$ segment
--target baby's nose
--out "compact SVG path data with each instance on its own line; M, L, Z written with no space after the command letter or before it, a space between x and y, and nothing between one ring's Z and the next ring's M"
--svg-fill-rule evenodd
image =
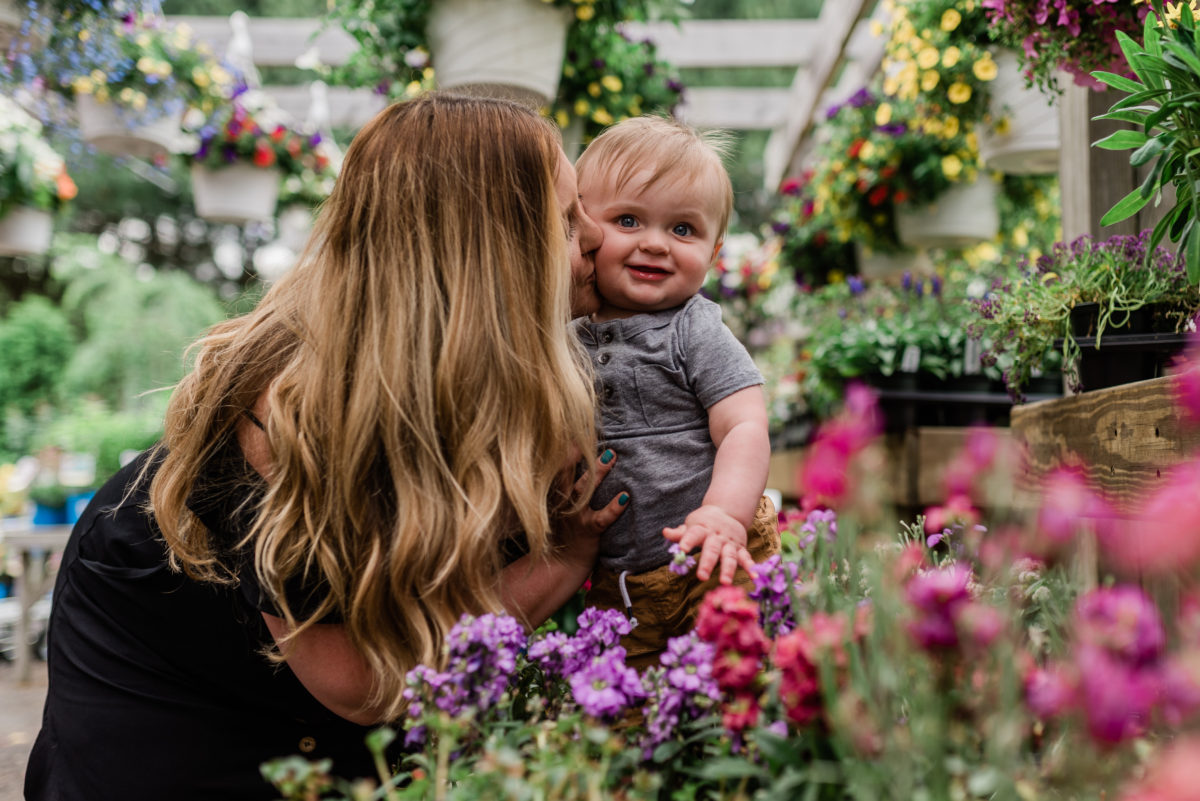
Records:
M668 252L669 248L667 238L662 232L652 229L646 229L644 234L639 243L639 246L644 252L658 254L664 254Z

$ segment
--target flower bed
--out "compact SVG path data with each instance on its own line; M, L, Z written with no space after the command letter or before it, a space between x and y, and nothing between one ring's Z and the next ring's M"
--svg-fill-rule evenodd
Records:
M511 617L464 618L447 642L443 668L419 667L410 673L404 756L394 770L381 760L381 798L796 798L862 799L1099 797L1185 799L1191 782L1179 767L1200 757L1200 745L1186 733L1200 711L1200 632L1195 570L1200 564L1200 516L1188 511L1200 487L1200 465L1183 462L1130 508L1117 510L1093 490L1079 472L1063 470L1049 476L1035 504L1022 503L1012 490L1018 455L985 429L977 430L944 472L944 501L910 523L896 524L879 501L884 491L875 438L879 421L869 391L849 391L844 411L820 431L799 476L803 507L781 515L785 553L758 566L752 592L726 586L708 594L693 631L672 641L659 666L640 675L626 666L619 640L632 624L619 613L586 610L572 635L549 627L529 637ZM291 758L265 768L288 798L351 796L322 766ZM1078 580L1077 549L1085 546L1085 532L1096 533L1103 581L1091 586ZM1200 421L1200 362L1176 378L1185 418ZM1182 592L1160 609L1135 580L1170 575ZM385 729L370 738L378 753L396 735Z

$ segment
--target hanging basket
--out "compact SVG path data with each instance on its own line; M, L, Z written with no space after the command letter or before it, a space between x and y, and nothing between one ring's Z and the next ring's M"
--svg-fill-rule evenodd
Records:
M122 109L114 103L100 103L90 95L77 95L76 102L80 131L83 140L100 152L116 156L132 156L144 159L162 158L168 156L180 135L180 114L166 114L143 124L127 114L122 114Z
M954 186L931 203L920 206L901 205L897 208L896 219L897 234L903 244L916 248L963 248L994 239L999 232L1000 220L996 203L997 193L995 182L986 176L981 176L973 183Z
M49 212L29 207L20 206L11 210L0 220L0 255L9 256L27 256L43 254L49 248L53 231L53 217Z
M566 34L571 18L570 9L553 6L541 0L433 0L427 32L437 82L441 88L453 88L474 95L507 97L534 107L543 106L555 97L562 69Z
M1026 87L1015 51L1001 50L994 56L999 71L991 86L992 94L989 111L993 121L1006 120L1006 128L1004 134L996 133L994 126L980 125L978 140L980 156L988 168L1009 174L1022 175L1058 173L1061 145L1057 105L1035 88Z
M274 216L282 175L278 168L261 168L246 164L234 164L220 169L212 169L199 165L193 165L191 173L195 208L200 217L214 222L231 223L240 225L250 221L267 220Z
M898 278L908 271L914 274L922 274L932 271L927 255L922 252L885 253L871 250L856 241L854 245L856 262L858 266L858 274L865 279L882 280Z

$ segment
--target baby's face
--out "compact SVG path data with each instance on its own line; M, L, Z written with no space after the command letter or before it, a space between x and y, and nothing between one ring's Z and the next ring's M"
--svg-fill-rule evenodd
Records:
M597 288L604 304L594 318L599 321L672 308L681 305L698 292L719 246L721 209L715 192L709 191L704 182L666 177L647 188L644 181L654 172L649 169L637 173L621 192L605 174L589 175L579 186L587 214L601 226L605 237L596 255Z

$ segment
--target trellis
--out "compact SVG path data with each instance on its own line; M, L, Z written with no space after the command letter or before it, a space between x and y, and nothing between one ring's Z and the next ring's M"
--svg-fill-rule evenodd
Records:
M699 127L770 131L764 159L765 186L771 190L801 163L818 110L833 102L839 102L861 86L877 70L882 57L884 41L870 33L866 17L871 0L846 0L826 4L817 20L689 20L677 26L665 23L630 25L632 35L654 39L663 58L680 68L784 67L797 71L790 87L688 87L680 117ZM292 67L302 57L315 54L323 64L342 65L358 45L341 29L315 19L259 18L249 21L255 63L261 67ZM378 111L386 101L368 89L330 88L328 94L331 123L339 127L358 127ZM223 17L173 16L170 22L188 24L199 39L222 53L230 37L230 23ZM311 102L309 87L273 85L263 88L283 108L298 119L305 119Z

